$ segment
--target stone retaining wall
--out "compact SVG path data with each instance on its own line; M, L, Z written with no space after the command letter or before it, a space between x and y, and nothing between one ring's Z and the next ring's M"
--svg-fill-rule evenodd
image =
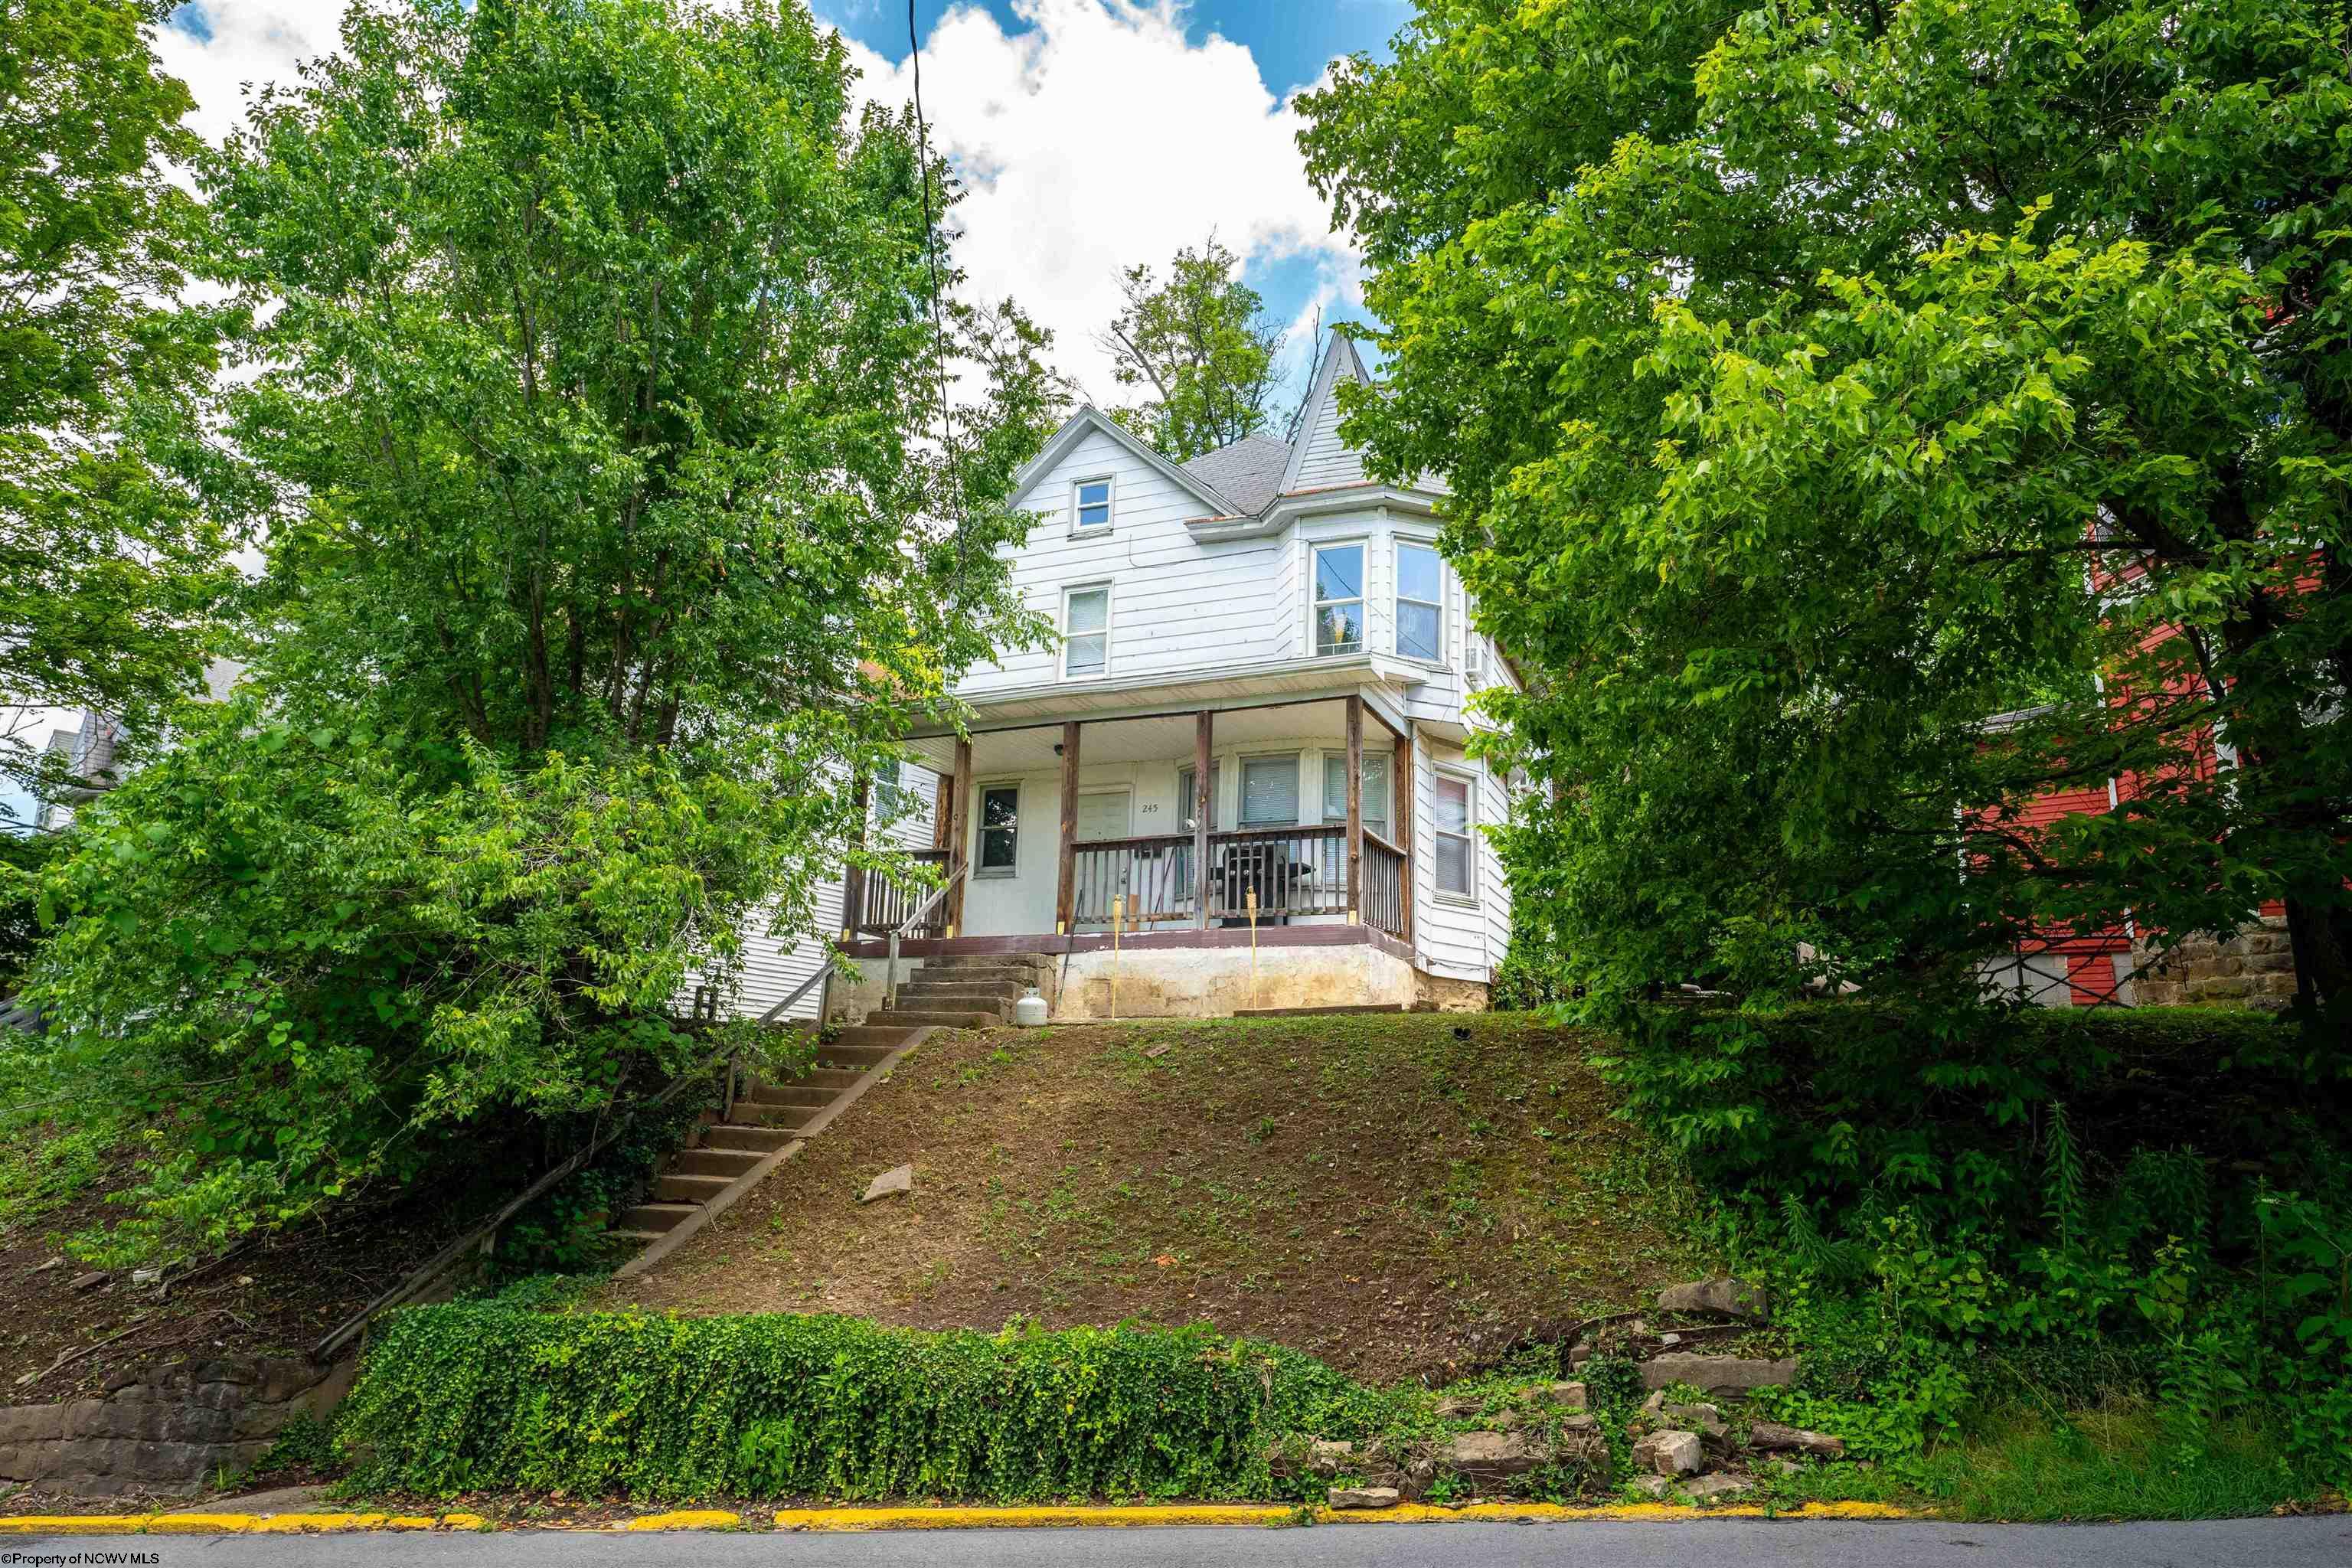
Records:
M254 1465L299 1414L323 1415L350 1385L355 1363L323 1368L303 1358L226 1357L121 1371L108 1379L104 1395L51 1404L0 1407L0 1479L37 1483L47 1489L86 1496L167 1495L205 1491Z
M2135 948L2134 1001L2140 1005L2236 1005L2284 1008L2295 994L2297 979L2284 917L2270 917L2225 942L2201 936L2188 939L2159 960L2147 948Z

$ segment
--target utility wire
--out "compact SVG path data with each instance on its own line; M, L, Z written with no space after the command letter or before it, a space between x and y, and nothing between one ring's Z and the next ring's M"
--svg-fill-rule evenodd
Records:
M922 105L921 68L916 0L908 0L908 23L912 67L914 108L919 133L919 182L921 193L926 255L929 276L937 358L937 376L943 449L952 468L954 446L947 382L948 350L944 329L944 313L931 196L927 123Z

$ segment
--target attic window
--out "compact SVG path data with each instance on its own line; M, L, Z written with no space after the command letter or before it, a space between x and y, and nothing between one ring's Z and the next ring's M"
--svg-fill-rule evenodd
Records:
M1076 481L1074 488L1074 507L1075 527L1077 531L1108 530L1112 519L1112 479L1108 477Z

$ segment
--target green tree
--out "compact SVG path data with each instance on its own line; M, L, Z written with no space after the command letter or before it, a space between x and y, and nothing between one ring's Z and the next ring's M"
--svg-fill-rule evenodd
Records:
M267 566L247 597L253 695L186 721L186 739L88 815L81 850L47 879L57 931L41 973L63 1039L38 1067L57 1096L88 1082L159 1119L147 1216L169 1235L214 1240L429 1165L497 1119L595 1112L700 1051L667 1017L696 979L729 981L746 926L816 931L817 868L852 837L851 777L888 764L911 717L949 712L948 685L971 662L1030 629L996 551L1026 527L999 499L1052 418L1044 337L1011 310L934 310L929 257L951 194L905 114L852 107L845 47L794 5L719 13L675 0L419 0L355 7L337 52L290 91L265 91L210 178L223 276L268 317L242 349L255 374L226 399L226 425L267 498ZM979 397L943 414L938 399L967 366Z
M1171 460L1181 462L1263 431L1275 423L1283 378L1275 365L1286 333L1264 315L1262 296L1240 280L1241 260L1212 236L1200 248L1180 248L1163 283L1148 264L1132 267L1121 278L1125 307L1104 334L1103 346L1114 355L1114 376L1121 386L1148 389L1142 401L1116 411L1114 416Z
M114 0L0 0L0 773L40 786L28 709L91 707L127 719L142 732L160 705L194 689L202 667L207 608L228 581L225 540L176 470L202 451L191 436L193 402L212 370L218 313L182 306L188 248L201 233L201 208L169 175L195 153L196 142L179 123L193 103L184 85L158 69L146 36L170 5Z
M2284 902L2308 1005L2352 1005L2352 910L2343 834L2352 809L2352 568L2347 524L2352 458L2352 119L2344 7L2330 1L1807 0L1769 7L1683 0L1630 26L1611 4L1431 0L1385 64L1358 58L1305 101L1309 170L1367 248L1391 395L1353 397L1351 427L1388 474L1439 468L1454 485L1447 548L1529 686L1496 703L1511 758L1544 783L1505 837L1522 912L1603 1007L1654 983L1712 976L1763 997L1827 982L1967 997L1975 962L2052 923L2171 937L2241 925L2267 900ZM2053 786L2098 791L2123 780L2123 808L2050 831L2024 826L2023 807Z

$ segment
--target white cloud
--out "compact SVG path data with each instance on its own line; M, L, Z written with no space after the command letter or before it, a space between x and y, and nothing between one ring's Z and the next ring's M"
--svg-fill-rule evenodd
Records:
M207 140L217 142L243 123L247 100L243 87L274 80L289 86L298 79L298 63L328 54L339 46L341 23L348 5L341 0L199 0L194 22L157 29L156 52L164 69L188 84L197 107L186 123Z
M1018 0L1014 10L1027 26L1008 35L986 11L971 5L947 12L923 46L923 102L935 149L951 158L968 189L953 217L963 233L956 251L974 298L1012 297L1056 335L1056 361L1097 400L1115 399L1108 359L1093 341L1118 310L1120 269L1141 261L1162 267L1180 247L1198 244L1212 231L1248 262L1308 257L1317 268L1320 302L1360 300L1356 258L1328 228L1328 210L1308 185L1295 139L1299 119L1269 91L1248 48L1213 34L1197 45L1186 40L1181 8L1171 0ZM853 43L865 96L897 105L913 95L909 61L889 61ZM1304 330L1294 331L1295 353L1306 353Z
M1212 231L1251 264L1305 261L1315 279L1293 322L1286 359L1304 363L1315 310L1361 305L1360 268L1307 182L1294 138L1300 121L1267 87L1248 48L1217 35L1189 42L1181 0L1015 0L1022 26L1008 34L984 8L965 5L945 13L923 45L923 97L935 148L952 159L967 189L953 218L963 233L956 251L973 299L1013 298L1056 335L1055 359L1096 400L1115 401L1119 391L1095 340L1118 309L1118 272L1138 261L1162 267L1179 247L1198 244ZM247 83L296 81L298 64L337 47L343 0L202 0L202 29L167 26L156 37L163 65L189 84L198 104L191 126L215 142L242 123ZM863 96L897 105L913 96L908 60L887 59L852 42Z

